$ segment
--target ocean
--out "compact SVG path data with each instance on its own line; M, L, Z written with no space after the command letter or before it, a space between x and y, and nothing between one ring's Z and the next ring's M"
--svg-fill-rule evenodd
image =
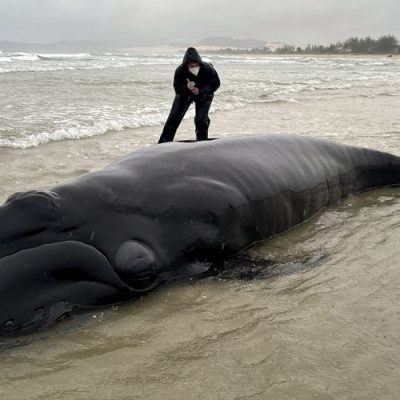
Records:
M243 279L224 277L174 283L136 301L73 315L47 331L15 338L0 338L0 398L6 400L110 400L157 399L245 400L310 400L396 400L400 391L400 252L400 193L398 188L389 187L346 198L343 202L324 210L302 225L253 247L249 255L271 261L276 267L269 278ZM88 54L54 54L0 53L0 200L17 191L48 188L104 166L127 153L157 143L173 99L172 79L175 68L181 61L184 50L168 52L150 49L128 53ZM276 133L314 136L337 142L374 148L400 155L400 56L321 56L221 55L204 52L204 57L213 63L221 78L221 88L216 93L211 112L210 137ZM177 133L176 140L195 138L191 109Z
M54 141L91 137L126 129L148 126L160 127L166 119L173 98L172 79L174 70L181 60L183 54L84 54L52 54L0 53L0 147L28 148ZM253 104L264 104L266 112L273 103L294 103L311 101L325 94L328 98L340 96L352 98L398 97L400 92L400 67L398 58L378 57L300 57L257 55L246 56L240 55L209 55L204 58L211 61L220 74L222 83L213 104L212 112L241 109ZM368 118L358 129L369 131ZM186 118L193 117L192 111ZM315 115L316 120L322 116Z

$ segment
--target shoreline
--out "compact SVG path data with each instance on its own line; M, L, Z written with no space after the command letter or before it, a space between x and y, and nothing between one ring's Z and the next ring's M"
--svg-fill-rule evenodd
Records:
M109 131L101 135L86 138L55 141L26 149L0 148L0 203L4 202L9 195L18 191L37 190L45 190L82 175L103 168L116 159L141 148L157 144L163 125L127 129L120 131ZM243 129L236 132L224 130L225 121L235 119L242 120L242 112L235 111L216 111L210 115L211 120L210 137L215 136L220 137L243 133ZM195 138L195 131L193 120L189 118L182 121L174 140L186 140Z
M400 53L322 53L303 52L295 53L297 52L291 53L264 52L240 51L223 51L203 50L203 52L207 52L214 55L228 56L233 55L255 55L275 57L280 57L284 56L293 57L302 57L306 56L308 57L312 56L321 57L360 57L383 58L400 58Z
M338 142L373 148L394 153L400 155L398 140L400 121L395 112L400 104L400 97L382 96L378 98L361 96L357 97L349 97L346 91L336 93L332 96L326 91L310 96L304 95L294 102L263 102L250 104L233 110L215 111L210 114L211 122L209 137L228 137L253 134L285 133L319 137ZM120 131L110 131L94 137L56 141L26 149L0 148L0 205L11 194L20 191L49 189L84 174L103 168L115 160L131 152L157 143L162 130L163 125L127 129ZM195 130L192 118L183 119L174 140L186 140L195 138ZM380 119L375 118L376 109L380 109Z

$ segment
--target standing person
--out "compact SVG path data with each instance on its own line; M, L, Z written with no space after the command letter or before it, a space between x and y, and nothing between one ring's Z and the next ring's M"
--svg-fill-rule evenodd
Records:
M160 143L173 141L176 131L189 107L194 102L195 104L195 114L196 140L207 140L210 121L208 114L213 98L215 91L219 88L220 84L219 76L211 64L203 61L195 48L189 47L186 51L181 65L176 69L173 84L175 92L175 98L172 105L171 110L162 132L159 142Z

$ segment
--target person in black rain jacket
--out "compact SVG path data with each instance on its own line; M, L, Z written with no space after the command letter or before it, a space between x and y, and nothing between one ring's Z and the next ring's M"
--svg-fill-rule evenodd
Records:
M203 61L195 48L189 47L186 51L181 65L176 69L173 84L175 92L175 98L172 105L171 110L160 137L159 142L160 143L173 141L176 131L189 107L194 102L195 104L195 116L196 140L207 140L210 121L208 114L213 98L215 91L220 87L220 80L216 71L212 65Z

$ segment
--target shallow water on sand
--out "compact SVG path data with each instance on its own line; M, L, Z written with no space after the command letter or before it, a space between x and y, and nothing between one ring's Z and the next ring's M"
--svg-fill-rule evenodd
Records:
M46 331L18 338L0 339L0 400L141 399L324 399L396 399L400 390L400 272L398 244L400 240L400 189L384 188L348 198L340 204L323 211L299 227L253 247L249 254L259 261L249 267L256 272L254 280L242 275L174 283L135 302L76 315ZM255 104L242 109L212 113L212 136L227 136L256 133L287 132L323 137L337 142L361 145L400 154L399 96L364 97L341 91L305 95L300 102ZM154 143L160 131L151 127L120 132L86 140L57 142L31 149L0 149L0 200L15 191L36 188L46 188L89 171L99 169L124 153ZM193 137L192 121L185 120L178 134L180 139ZM273 261L268 278L262 275L263 259Z
M301 226L253 248L251 255L275 261L282 273L268 279L239 280L210 278L199 282L182 282L169 286L138 301L73 317L47 332L5 341L0 356L2 364L0 383L3 399L176 399L180 398L201 399L311 399L396 399L400 386L400 341L398 333L400 326L400 274L398 262L398 241L400 237L400 192L391 188L366 193L349 199L341 205L323 212Z

